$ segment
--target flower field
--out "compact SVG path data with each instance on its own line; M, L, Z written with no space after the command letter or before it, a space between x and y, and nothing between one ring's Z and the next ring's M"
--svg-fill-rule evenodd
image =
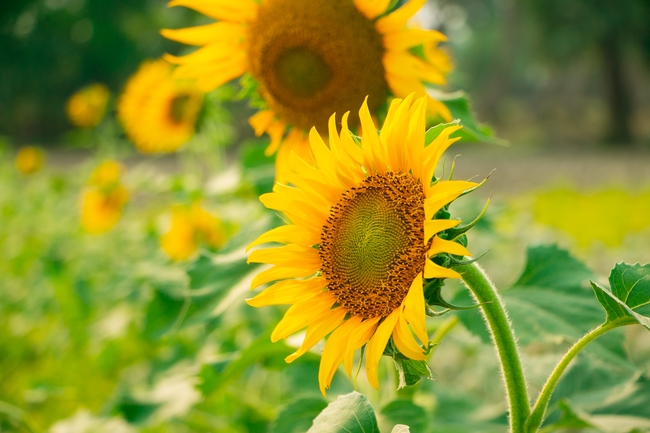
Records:
M641 89L627 102L586 87L582 96L592 111L577 118L572 127L545 112L539 77L499 54L516 48L500 42L514 16L536 23L521 41L554 61L565 59L551 38L540 48L536 37L551 29L567 41L585 41L561 26L566 14L575 13L616 35L634 35L625 51L646 55L643 20L650 8L636 0L600 21L577 0L575 10L548 2L336 0L314 3L298 0L171 0L168 5L146 0L115 6L114 14L93 1L32 0L0 7L0 56L11 52L12 66L2 67L11 86L0 87L0 167L0 432L41 433L419 433L650 432L650 155L647 150L650 95ZM650 83L640 57L626 62L629 83ZM20 82L49 61L58 66L32 80L44 94L36 96ZM593 46L604 51L607 78L616 80L615 58L597 35ZM88 53L100 47L122 47L123 57L97 59ZM485 49L496 58L492 73L480 73ZM57 56L36 55L49 37ZM570 92L548 107L572 107ZM587 132L577 139L575 129L600 124ZM589 78L583 63L570 70ZM628 114L605 110L605 100ZM611 24L626 17L627 27Z

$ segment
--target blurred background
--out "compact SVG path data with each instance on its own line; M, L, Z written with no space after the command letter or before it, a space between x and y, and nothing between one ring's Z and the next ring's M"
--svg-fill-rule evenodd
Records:
M159 36L159 28L182 28L212 21L186 8L168 8L163 0L0 0L0 432L105 433L157 432L299 433L326 404L317 390L318 355L309 354L287 367L283 360L295 342L271 344L267 333L281 317L283 308L252 309L244 303L252 271L241 254L244 246L277 221L260 207L257 197L273 183L273 165L260 153L268 141L255 139L246 119L255 112L237 98L236 82L206 96L201 129L180 152L157 157L137 153L114 118L116 100L141 61L189 51ZM478 120L490 126L508 145L463 143L453 146L444 159L446 173L457 154L456 179L491 177L479 191L453 205L451 214L471 221L492 196L487 214L469 235L471 251L487 253L480 261L501 288L513 285L524 266L528 245L558 244L587 265L602 282L616 261L650 262L650 6L647 0L430 0L416 17L417 24L446 33L454 66L446 91L465 90ZM505 432L505 418L492 348L466 323L453 329L431 362L437 380L399 393L389 384L382 395L360 384L380 415L382 427L419 420L412 432ZM593 364L585 360L580 372L595 372L591 382L577 373L568 379L558 398L574 398L579 410L610 413L588 397L603 385L620 386L650 373L650 342L644 333L617 334L618 348ZM536 391L559 355L577 335L558 332L555 324L568 317L530 305L520 314L526 365ZM66 117L66 102L77 89L103 82L110 90L109 114L94 130L76 129ZM118 191L109 231L99 233L80 227L87 191ZM97 166L109 157L120 161L109 186L97 185ZM201 242L170 252L174 231L191 230ZM18 169L17 151L28 144L42 150L28 159L28 170ZM351 391L353 385L338 373L328 397ZM585 288L589 313L599 321L603 311ZM646 385L635 415L647 415L650 387ZM442 318L430 320L431 333L447 324ZM386 363L383 372L389 383L395 379ZM544 254L566 256L550 247ZM288 429L289 418L303 428Z
M650 7L645 0L576 0L569 3L558 0L431 0L417 17L424 27L439 29L449 37L449 45L456 67L450 79L449 89L464 89L471 95L478 118L490 124L515 146L596 146L603 143L626 147L636 144L647 148L650 137ZM178 51L180 46L159 36L158 28L180 28L201 21L199 15L183 8L167 9L162 1L150 0L115 1L110 4L89 0L3 0L0 10L0 133L21 144L37 141L49 146L63 146L65 133L70 127L61 108L70 95L83 85L98 82L106 83L114 94L120 92L126 79L144 58L156 58L168 51Z

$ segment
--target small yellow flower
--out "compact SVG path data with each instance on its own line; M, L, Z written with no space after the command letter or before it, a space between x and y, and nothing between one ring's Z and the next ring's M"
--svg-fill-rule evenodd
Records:
M16 155L15 164L16 168L23 174L32 174L39 171L42 167L44 162L44 152L39 148L31 146L25 146L20 149Z
M126 133L141 153L165 153L177 150L194 135L196 123L202 105L203 95L197 88L193 80L172 78L172 65L164 60L160 59L153 61L145 61L128 81L118 102L117 113Z
M220 220L215 216L204 209L199 202L195 202L191 206L181 205L177 205L172 208L171 224L169 229L165 234L161 236L160 243L161 247L173 261L179 261L185 260L191 257L198 249L201 244L204 244L214 248L220 247L223 243L225 239Z
M81 210L81 226L87 233L100 234L111 230L118 221L122 213L123 208L129 198L128 190L120 183L121 168L119 164L111 159L102 163L93 171L81 196L80 204Z
M169 61L178 65L177 74L195 79L202 90L210 91L233 79L248 73L256 80L261 101L255 101L262 109L249 120L256 134L267 133L271 140L266 155L277 153L277 172L280 179L292 151L307 159L309 151L307 133L313 125L320 131L326 131L330 114L356 110L367 96L372 115L392 96L403 98L414 92L421 97L427 95L425 83L443 85L449 65L444 52L438 48L438 43L447 39L441 32L419 29L407 24L427 0L409 0L397 9L390 0L338 0L316 1L294 0L213 0L171 0L168 6L186 6L217 20L213 23L191 28L160 31L164 37L201 48L184 57L166 56ZM451 121L451 114L444 104L429 96L426 101L430 112ZM353 113L349 120L353 128L359 124L359 118ZM414 54L413 50L421 46L425 47L421 54Z
M256 307L279 304L292 305L270 336L274 342L307 327L306 336L300 348L285 360L290 363L328 335L320 364L319 381L323 395L330 384L338 366L343 362L347 373L351 375L354 352L366 344L366 374L371 385L378 389L377 366L390 337L403 355L416 360L424 360L429 343L425 322L425 303L422 279L459 278L458 273L431 260L442 254L471 256L463 245L446 238L445 231L458 225L460 221L435 217L445 206L478 185L473 182L435 179L434 172L442 153L459 138L449 138L460 126L447 127L431 143L425 142L426 99L410 96L404 100L396 99L391 103L382 130L378 133L366 103L359 112L363 135L359 147L348 130L347 113L342 117L341 134L337 133L335 116L330 117L328 146L314 128L310 133L311 157L308 163L294 154L291 161L293 171L286 173L288 184L276 183L273 192L259 197L266 207L283 213L289 223L261 235L250 247L271 242L284 244L283 246L252 251L248 261L274 265L253 278L251 289L274 281L271 286L247 302Z
M104 117L109 99L110 93L107 87L102 84L93 84L78 91L70 97L67 103L67 114L70 121L73 125L82 128L91 128L97 126Z

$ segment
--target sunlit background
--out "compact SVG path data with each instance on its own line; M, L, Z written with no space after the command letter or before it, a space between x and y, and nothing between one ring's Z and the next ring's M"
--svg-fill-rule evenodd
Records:
M118 97L142 60L192 51L159 35L159 30L207 23L212 21L186 8L168 8L163 0L1 0L0 5L0 432L284 432L279 415L295 396L306 396L306 404L322 410L315 377L318 361L316 354L287 368L283 361L287 346L272 346L265 331L281 316L279 310L254 310L243 303L245 290L223 295L218 281L206 289L199 280L210 273L210 261L200 251L217 251L233 239L254 239L268 219L256 199L273 181L273 166L268 164L246 119L255 111L237 97L237 81L205 96L200 129L180 152L159 156L143 155L129 142L115 116ZM454 65L446 90L467 92L478 120L488 125L505 144L461 143L446 153L446 172L457 154L454 178L490 178L476 195L451 208L465 220L474 218L491 196L490 210L468 238L473 252L486 254L481 260L499 285L512 285L521 271L528 245L557 243L585 262L602 280L616 261L650 262L650 3L646 0L430 0L415 18L418 25L444 32ZM419 410L456 432L468 408L482 431L504 431L504 408L488 404L499 389L488 385L497 371L490 349L464 329L454 337L448 356L431 361L439 379L414 393L419 409L386 406L386 420L409 418ZM94 82L106 85L110 93L106 117L95 128L77 129L65 115L69 97ZM86 196L105 193L113 213L92 228L83 223L94 211ZM648 360L650 345L638 335L629 334L632 358ZM102 178L97 166L109 158L119 161L119 168ZM333 396L352 388L339 377L332 386ZM402 393L372 397L379 407ZM460 382L472 394L461 398L454 390ZM186 291L199 287L205 290L190 302ZM438 386L442 391L435 398L421 391ZM246 361L234 367L227 363L242 353ZM17 156L24 146L33 146L37 153ZM188 231L199 241L186 243L180 234ZM481 365L474 376L461 374L472 365ZM440 412L448 404L457 412Z

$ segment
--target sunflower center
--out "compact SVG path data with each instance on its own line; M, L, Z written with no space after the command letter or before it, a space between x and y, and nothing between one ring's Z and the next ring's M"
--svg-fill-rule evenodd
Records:
M190 95L177 95L171 100L170 107L170 117L173 123L181 123L185 120L188 107L190 100Z
M260 92L271 108L288 124L303 129L309 129L314 125L322 132L326 131L327 120L333 113L356 112L368 94L371 112L384 102L388 90L382 60L384 52L382 37L375 29L372 21L367 20L355 6L353 0L332 0L313 2L302 0L267 0L259 6L257 18L250 26L248 32L248 59L250 72L260 85ZM359 120L351 116L351 123Z
M274 68L280 85L284 87L287 92L293 92L296 97L312 97L325 88L332 75L330 69L325 61L319 54L309 50L304 47L296 47L282 52L277 58L275 62Z
M414 279L424 268L426 249L424 243L424 196L421 184L408 174L388 172L367 177L360 185L347 191L333 208L321 234L320 255L323 273L328 283L328 288L336 297L339 304L343 306L352 314L368 318L380 316L384 317L400 306Z

